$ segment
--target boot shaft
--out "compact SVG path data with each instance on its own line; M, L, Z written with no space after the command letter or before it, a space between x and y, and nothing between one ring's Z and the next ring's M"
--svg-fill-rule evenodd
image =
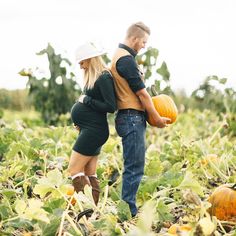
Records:
M72 180L72 183L76 192L84 191L84 188L86 184L90 186L91 185L88 177L86 176L80 176L76 177L76 178Z
M89 180L92 187L92 193L95 204L97 205L99 200L100 191L99 182L97 178L98 177L93 176L89 176Z

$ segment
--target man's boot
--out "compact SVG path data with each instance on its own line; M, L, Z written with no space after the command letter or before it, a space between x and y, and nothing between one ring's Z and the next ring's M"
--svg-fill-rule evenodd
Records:
M92 187L92 195L95 203L97 206L99 199L100 191L99 182L97 178L98 177L93 176L89 176L89 180Z
M81 191L84 191L84 188L87 183L90 187L90 182L87 176L78 176L72 180L72 185L73 183L74 188L77 193Z

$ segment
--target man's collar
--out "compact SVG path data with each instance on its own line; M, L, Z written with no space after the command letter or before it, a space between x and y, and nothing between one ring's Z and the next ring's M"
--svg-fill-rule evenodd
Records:
M137 52L133 49L124 44L120 43L119 46L119 48L122 48L126 50L134 57L137 55Z

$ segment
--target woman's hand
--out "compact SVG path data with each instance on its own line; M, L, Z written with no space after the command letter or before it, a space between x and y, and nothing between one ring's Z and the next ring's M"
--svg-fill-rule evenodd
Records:
M83 103L83 101L86 95L81 95L78 100L80 103Z
M79 126L78 126L73 123L74 128L78 131L80 131L80 130Z

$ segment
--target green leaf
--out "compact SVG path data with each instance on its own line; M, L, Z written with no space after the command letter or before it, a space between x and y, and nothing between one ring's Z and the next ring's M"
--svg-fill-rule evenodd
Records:
M147 163L145 167L145 175L150 176L155 176L159 175L162 171L163 170L160 159L157 157L156 152L157 151L152 151L154 152L149 152L147 156L148 160L147 159Z
M49 218L47 217L48 213L44 210L42 208L43 204L40 200L36 199L29 199L29 205L27 209L25 215L26 213L27 218L32 219L43 221L43 222L48 223L50 222Z
M52 193L52 197L61 197L61 193L58 190L64 189L63 185L65 184L65 180L62 177L62 173L57 169L51 170L53 171L48 172L47 176L40 179L39 179L38 183L34 188L33 192L36 194L39 194L41 198L46 197L44 196L48 193Z
M182 163L176 163L166 172L161 175L161 176L157 181L158 185L165 186L170 186L175 187L179 185L183 179L183 174L181 170Z
M0 193L4 195L7 199L9 199L15 196L16 196L17 192L16 190L12 189L4 189L0 191Z
M41 182L40 184L36 184L33 190L34 193L40 195L41 198L44 198L46 194L51 192L55 190L54 187L53 187L50 185L45 184Z
M141 212L138 221L137 226L138 224L139 229L146 233L150 232L152 225L153 222L155 218L156 209L155 208L154 202L150 201L149 201L145 203L141 210Z
M108 140L103 147L103 152L108 153L110 153L108 154L112 153L115 147L120 141L117 139L111 137L111 138L108 139Z
M131 215L130 211L129 206L125 201L121 200L117 205L117 207L118 213L117 213L119 218L122 222L127 220L131 219Z
M23 216L27 207L27 205L24 200L21 200L17 199L16 202L15 209L18 214L18 215Z
M47 176L48 180L52 185L57 186L61 185L63 182L62 173L57 169L55 169L53 170L49 172L48 172Z
M204 195L203 189L197 180L195 180L193 174L191 173L193 172L187 171L183 180L178 187L178 188L185 189L192 189L192 191L193 191L201 196L205 196Z
M222 78L218 80L220 81L219 82L222 84L226 84L227 80L227 78Z
M165 81L169 81L170 75L169 71L165 62L164 61L159 69L157 69L157 73L158 73L162 76Z
M4 204L0 204L0 221L6 219L10 218L11 210L7 205L3 203Z
M173 217L168 206L165 204L163 200L159 200L157 205L156 208L156 209L158 213L159 219L161 222L168 221L172 221L173 219Z
M49 236L56 235L58 228L60 224L61 218L59 217L52 217L52 219L50 219L50 224L42 224L42 235L47 236Z

